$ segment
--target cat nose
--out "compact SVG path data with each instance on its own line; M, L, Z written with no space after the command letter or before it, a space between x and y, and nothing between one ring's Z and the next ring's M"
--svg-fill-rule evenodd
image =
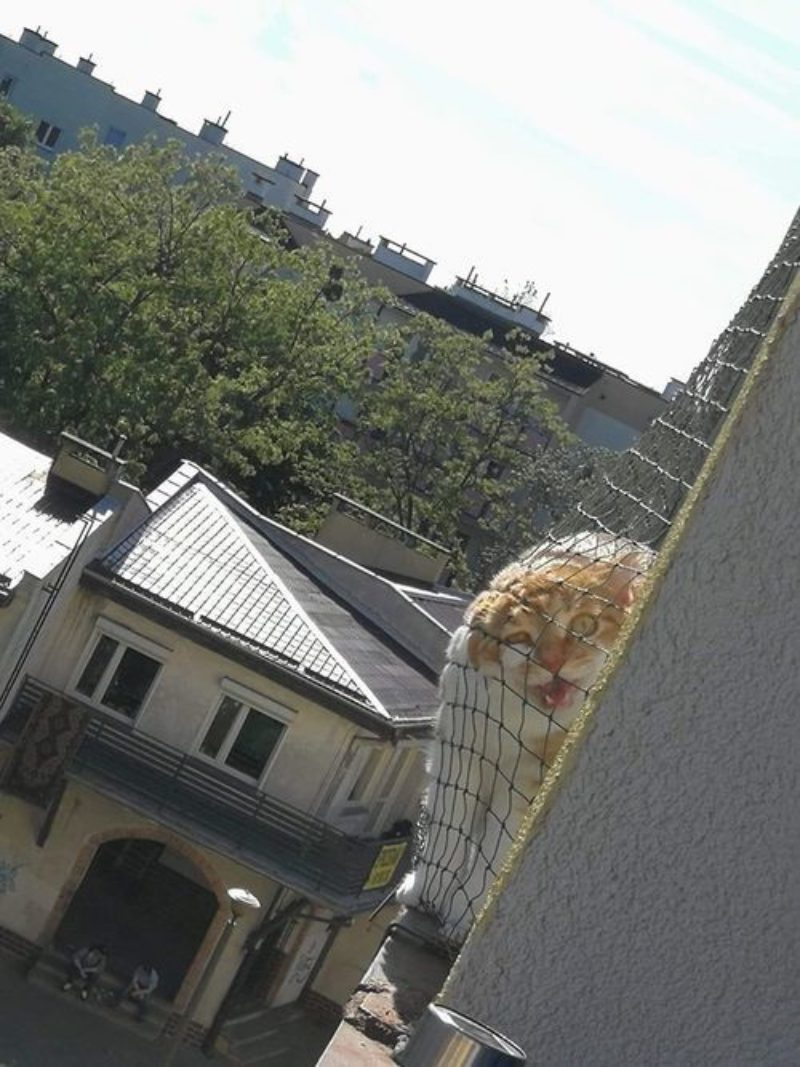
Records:
M558 674L564 663L564 656L560 649L545 648L540 651L537 656L538 661L543 667L554 675Z

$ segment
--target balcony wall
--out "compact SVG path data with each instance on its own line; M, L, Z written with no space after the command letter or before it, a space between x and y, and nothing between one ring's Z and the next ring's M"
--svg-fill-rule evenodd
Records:
M410 860L410 845L403 841L368 840L349 836L329 824L267 794L229 774L58 691L33 678L26 677L0 730L5 740L16 740L48 694L87 714L88 719L81 738L66 767L66 773L183 835L311 897L340 913L363 912L373 907L403 875ZM390 880L365 890L372 869L387 844L407 846Z

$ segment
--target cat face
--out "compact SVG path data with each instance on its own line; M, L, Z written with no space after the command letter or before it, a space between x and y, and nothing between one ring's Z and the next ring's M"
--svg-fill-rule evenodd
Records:
M480 594L467 611L466 621L471 631L466 647L471 665L506 682L544 712L574 711L598 676L638 590L647 561L640 553L632 552L616 560L591 561L580 559L554 561L533 572L513 567L501 573L484 593Z

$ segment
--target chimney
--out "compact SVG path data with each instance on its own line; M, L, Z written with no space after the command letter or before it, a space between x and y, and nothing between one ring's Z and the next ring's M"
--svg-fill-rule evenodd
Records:
M217 145L222 145L227 131L225 125L225 121L221 118L214 122L205 118L199 134L200 137L210 143Z
M102 498L120 478L126 462L119 458L125 442L124 436L119 439L112 454L67 432L61 432L59 446L48 475L48 489L89 497L96 501Z
M91 76L97 64L92 60L91 55L88 57L80 57L77 64L77 70L90 76Z
M41 33L38 27L35 31L28 28L24 28L19 39L19 44L40 55L54 55L57 48L57 44L47 38L46 33Z
M396 523L382 515L341 494L334 493L331 508L315 538L319 544L361 565L380 573L398 579L433 585L441 581L452 555L450 550Z
M306 171L302 162L298 163L292 160L285 154L280 157L275 166L275 171L280 174L289 178L299 184L301 184Z
M160 91L153 92L149 91L145 91L141 104L145 108L156 113L161 100Z

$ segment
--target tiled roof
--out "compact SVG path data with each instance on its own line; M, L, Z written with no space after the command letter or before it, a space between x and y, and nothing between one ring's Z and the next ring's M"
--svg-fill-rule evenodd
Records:
M50 458L0 433L0 574L9 579L12 587L18 583L26 571L41 579L67 557L78 540L85 526L81 509L65 506L64 498L47 491L47 476L51 463ZM94 510L94 519L98 523L108 517L114 509L114 501L105 498Z
M464 613L472 598L472 594L462 593L445 593L434 590L421 589L407 586L400 586L401 592L413 602L417 608L424 612L451 633L463 622Z
M194 481L165 502L145 524L119 544L102 561L103 570L118 581L167 606L223 637L344 693L375 712L385 714L381 704L314 623L239 522L202 481Z
M329 639L394 720L429 720L436 704L436 689L428 674L409 662L385 631L365 618L339 596L295 562L287 552L278 548L264 535L251 529L249 534L258 550L291 589L310 618Z

